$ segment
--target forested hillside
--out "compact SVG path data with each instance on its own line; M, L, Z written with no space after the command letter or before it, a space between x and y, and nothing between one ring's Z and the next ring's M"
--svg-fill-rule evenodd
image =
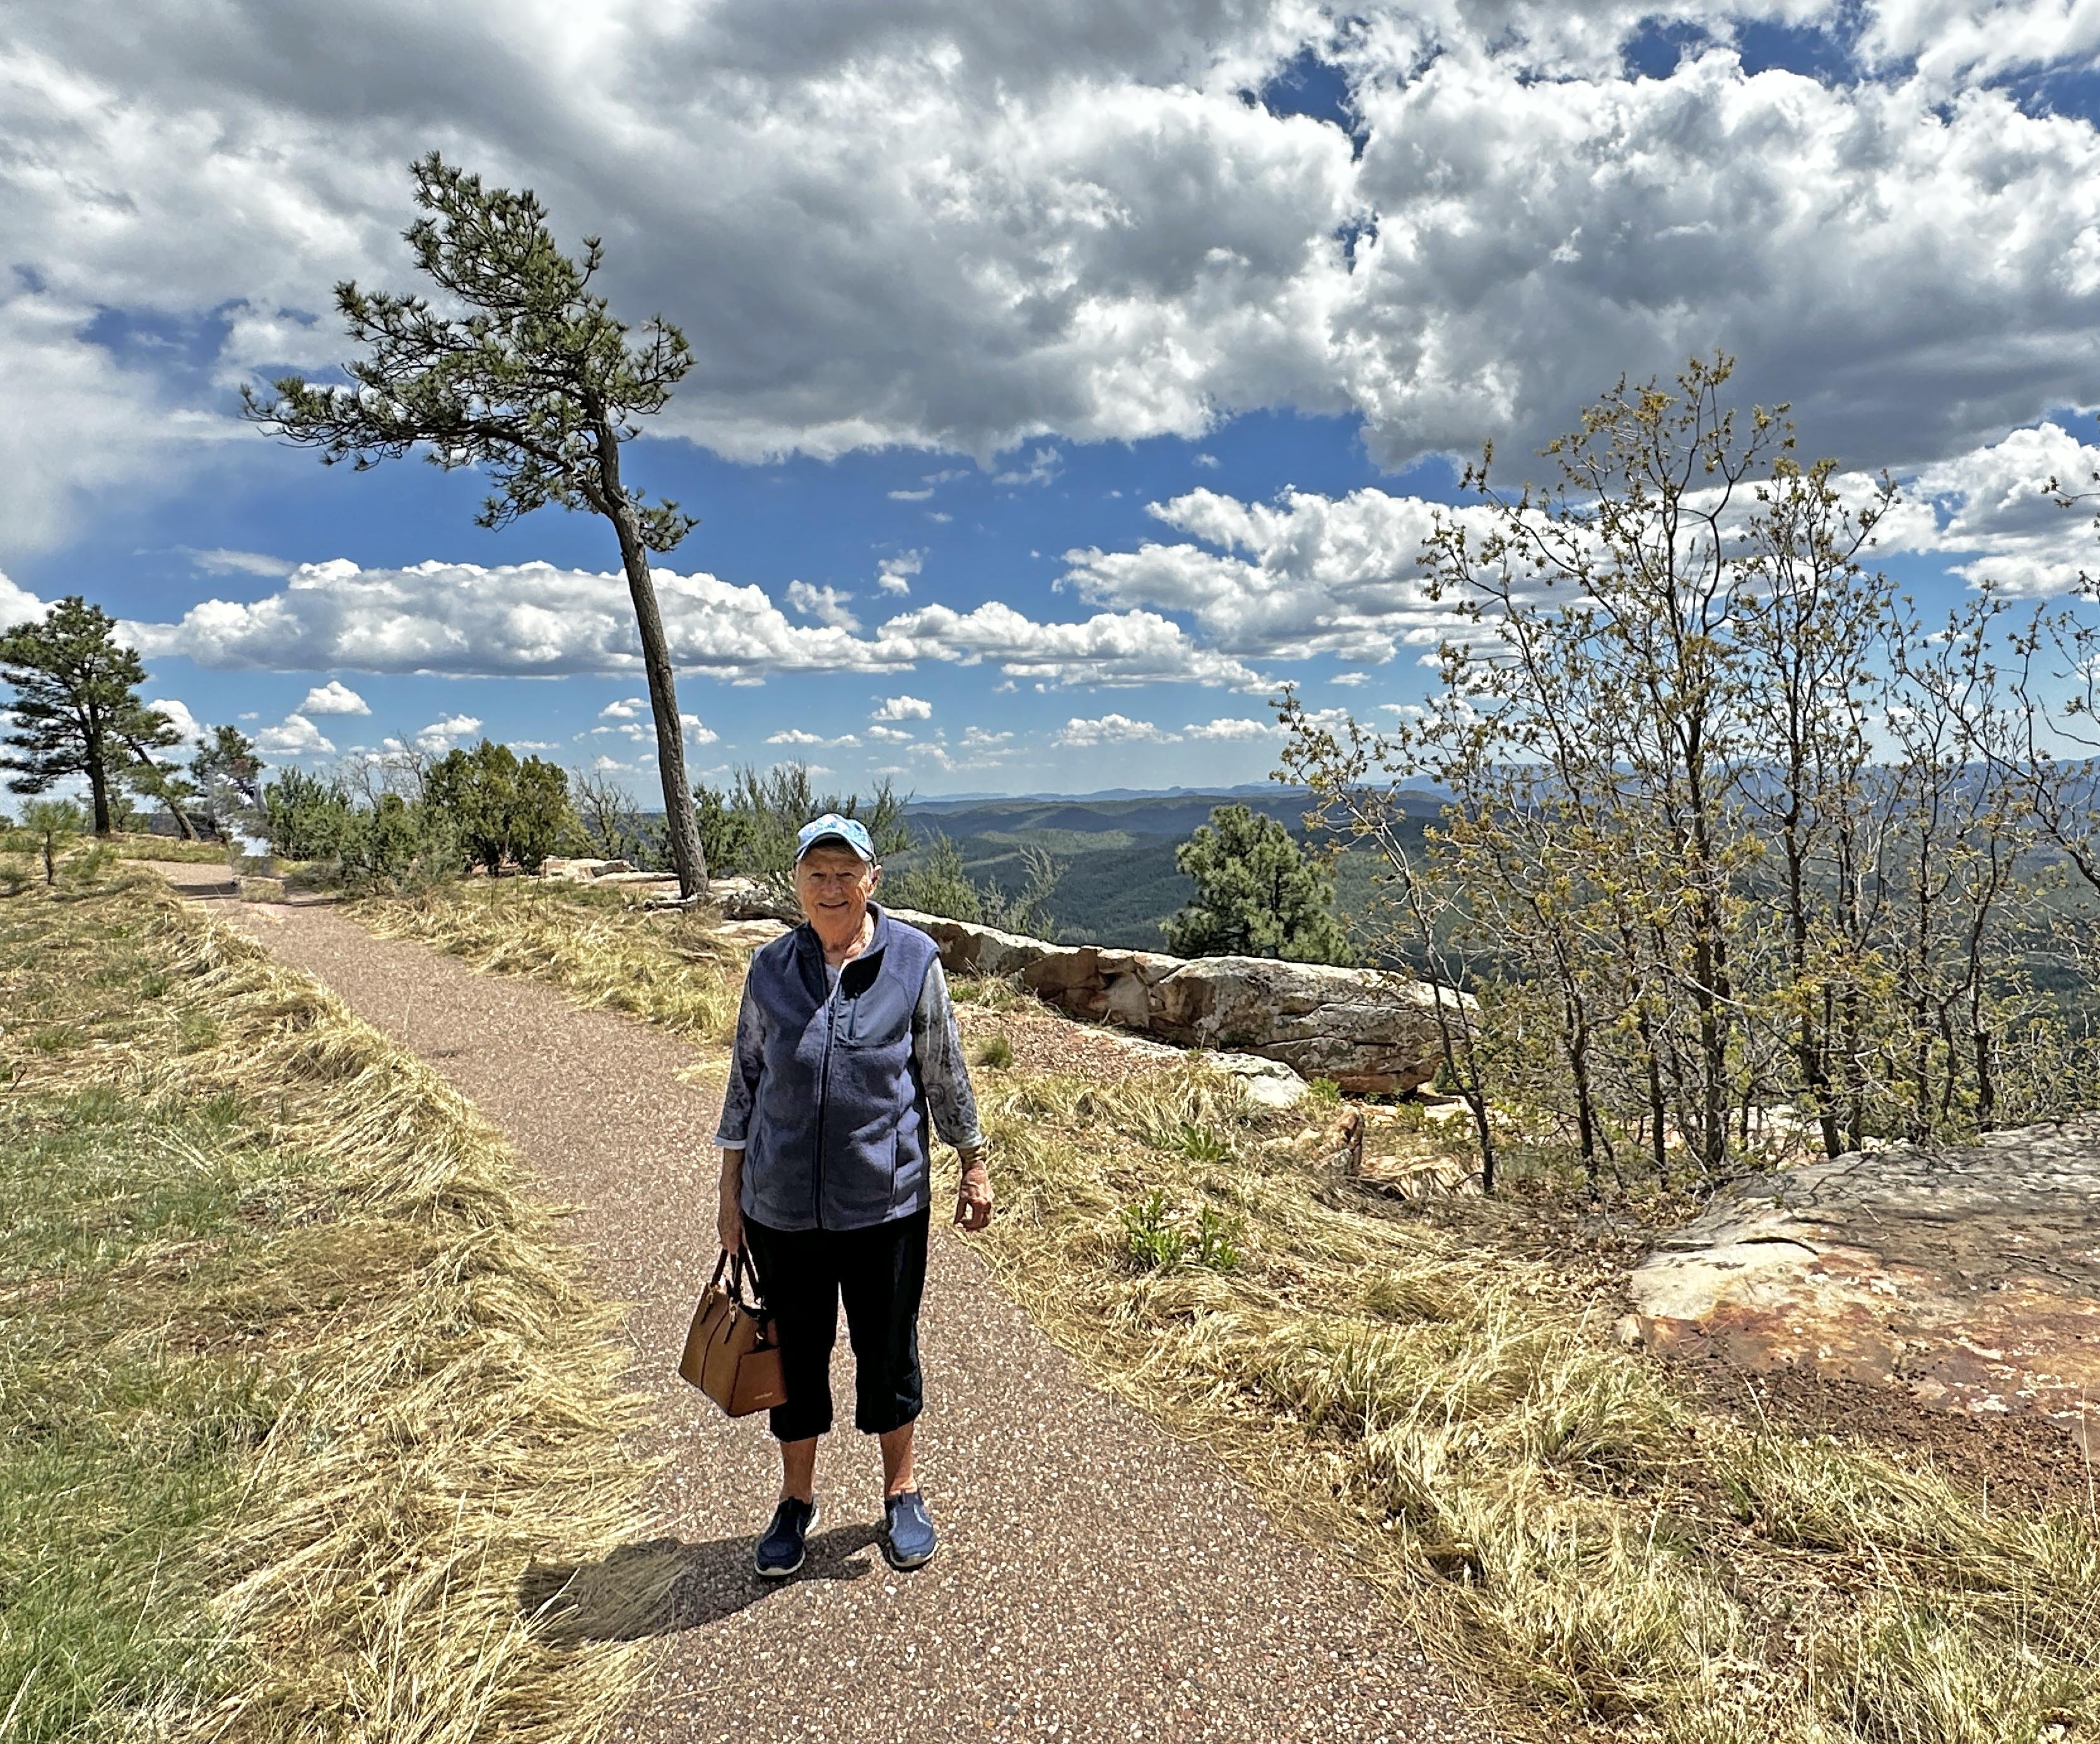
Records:
M917 838L939 832L957 844L969 875L1012 893L1026 881L1026 852L1047 852L1063 866L1048 905L1061 940L1163 949L1162 923L1189 900L1193 887L1176 866L1175 851L1218 805L1238 804L1278 819L1303 839L1303 816L1311 801L1304 789L1278 787L1211 793L1186 792L1115 798L1026 797L914 804L906 816ZM1345 856L1338 874L1338 903L1346 918L1369 897L1371 866L1366 856ZM1437 801L1425 794L1418 808L1420 817L1433 816ZM907 854L892 863L907 870L914 857Z

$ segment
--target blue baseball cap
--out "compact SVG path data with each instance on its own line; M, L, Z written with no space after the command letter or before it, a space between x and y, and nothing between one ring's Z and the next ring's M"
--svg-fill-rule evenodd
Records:
M814 847L834 842L843 843L864 862L873 864L876 859L874 846L867 829L859 821L828 812L809 821L799 830L795 858L797 864Z

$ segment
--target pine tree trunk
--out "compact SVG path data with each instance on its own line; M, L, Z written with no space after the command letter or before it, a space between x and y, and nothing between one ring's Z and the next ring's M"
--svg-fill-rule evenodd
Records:
M99 752L90 755L87 772L90 790L94 834L99 838L107 838L112 834L107 774Z
M673 673L646 552L633 506L619 479L617 443L611 429L601 428L599 455L606 485L608 514L615 529L635 612L655 724L669 844L682 899L704 893L708 874L698 835L693 795L686 775L682 734Z

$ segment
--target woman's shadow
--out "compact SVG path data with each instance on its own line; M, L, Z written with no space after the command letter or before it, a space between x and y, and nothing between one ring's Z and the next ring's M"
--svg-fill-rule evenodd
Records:
M873 1559L858 1554L877 1542L878 1528L867 1524L835 1528L811 1536L803 1569L789 1579L762 1579L752 1568L752 1539L748 1535L691 1544L668 1537L621 1547L598 1562L575 1565L532 1563L519 1578L518 1603L536 1638L549 1645L567 1648L594 1641L630 1641L684 1631L718 1621L799 1580L856 1580L872 1571Z

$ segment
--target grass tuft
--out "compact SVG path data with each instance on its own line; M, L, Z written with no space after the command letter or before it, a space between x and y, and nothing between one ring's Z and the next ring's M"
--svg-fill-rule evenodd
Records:
M987 1037L978 1042L969 1052L969 1063L973 1065L995 1070L1003 1070L1012 1065L1015 1055L1012 1041L1003 1033Z

